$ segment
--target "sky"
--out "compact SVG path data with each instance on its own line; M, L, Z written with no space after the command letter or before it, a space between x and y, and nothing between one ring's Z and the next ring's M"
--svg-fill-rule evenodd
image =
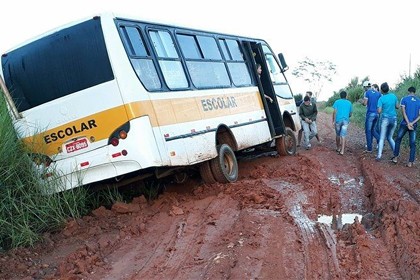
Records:
M112 12L149 21L168 23L198 29L265 39L276 53L283 53L290 69L286 74L295 94L313 90L310 85L292 75L292 71L307 57L314 61L329 61L336 65L337 72L332 78L332 82L326 82L317 100L326 100L335 92L344 87L355 77L362 79L369 76L370 82L380 84L387 81L392 87L401 80L401 76L412 75L420 64L420 39L417 28L419 24L418 13L414 7L415 1L405 0L394 1L390 0L276 0L272 1L228 0L75 0L68 1L46 0L28 1L24 0L15 0L3 2L0 17L0 53L4 53L23 42L50 30L65 24L105 12Z

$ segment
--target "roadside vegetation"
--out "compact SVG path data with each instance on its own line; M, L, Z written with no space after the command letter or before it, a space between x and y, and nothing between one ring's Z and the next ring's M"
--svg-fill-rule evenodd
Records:
M86 213L87 198L86 191L82 188L66 192L49 195L45 194L46 185L33 170L31 160L25 151L25 147L18 140L6 107L6 104L2 94L0 101L0 134L2 137L2 141L0 145L0 249L3 250L13 248L20 246L30 246L40 239L41 234L46 231L50 231L61 227L68 218L76 218Z

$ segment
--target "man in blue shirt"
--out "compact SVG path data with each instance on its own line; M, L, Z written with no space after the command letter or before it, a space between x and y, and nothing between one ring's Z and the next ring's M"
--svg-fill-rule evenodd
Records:
M340 155L344 155L345 146L345 142L350 118L352 114L352 105L350 101L346 99L347 95L346 91L340 91L340 99L335 101L333 105L334 111L332 117L332 123L335 128L336 136L336 143L337 151Z
M374 137L378 144L380 136L376 128L378 120L379 115L377 112L377 105L378 101L381 96L381 94L373 88L371 88L370 82L366 81L362 84L365 90L364 96L363 103L367 108L365 122L365 132L366 138L367 148L366 152L372 153L372 145L373 139Z
M400 104L402 111L403 118L399 126L397 137L395 144L394 156L392 160L395 164L398 162L398 158L400 150L400 146L402 139L408 130L409 136L409 142L410 150L409 161L407 164L408 167L412 167L415 159L416 145L416 134L417 124L420 119L420 99L415 94L416 90L413 86L408 89L408 95L402 98Z
M393 152L395 149L395 142L392 137L396 127L397 123L397 115L396 111L399 107L398 100L395 94L389 91L389 86L386 82L381 84L381 92L384 94L379 98L377 108L379 114L382 114L381 119L380 138L377 157L376 158L376 162L381 160L384 144L386 138L389 143Z

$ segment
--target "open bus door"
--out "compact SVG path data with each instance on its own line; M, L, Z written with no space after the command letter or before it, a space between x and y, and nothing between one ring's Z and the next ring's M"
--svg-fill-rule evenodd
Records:
M285 127L282 116L276 96L269 70L262 47L260 43L251 42L247 42L246 47L250 53L249 55L254 58L254 74L258 84L259 91L260 91L266 113L271 134L272 138L285 134ZM256 64L261 64L262 70L261 76L259 78L256 72ZM269 96L274 102L270 102L265 96L265 95Z

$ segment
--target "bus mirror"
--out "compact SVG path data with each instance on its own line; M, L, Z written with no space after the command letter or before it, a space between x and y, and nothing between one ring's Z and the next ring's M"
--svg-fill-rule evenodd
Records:
M289 67L288 66L286 62L283 54L281 53L279 53L278 56L279 60L281 65L282 71L283 72L287 71Z

